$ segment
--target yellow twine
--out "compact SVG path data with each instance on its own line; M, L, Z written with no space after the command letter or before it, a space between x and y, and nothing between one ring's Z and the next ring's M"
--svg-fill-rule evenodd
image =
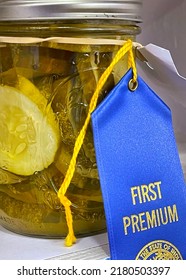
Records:
M133 44L131 40L127 40L117 53L113 59L113 60L109 66L104 72L98 81L96 89L91 99L87 116L84 124L76 140L72 157L66 175L62 184L58 192L58 196L61 202L65 209L67 225L68 227L68 234L65 240L66 246L70 246L76 242L76 238L74 234L73 225L73 220L70 205L71 207L71 202L65 195L74 174L76 166L76 160L79 152L83 143L87 128L91 117L91 113L95 110L100 92L112 71L114 67L125 54L128 53L128 68L132 68L133 74L133 80L134 84L137 80L137 71L134 58L133 51Z

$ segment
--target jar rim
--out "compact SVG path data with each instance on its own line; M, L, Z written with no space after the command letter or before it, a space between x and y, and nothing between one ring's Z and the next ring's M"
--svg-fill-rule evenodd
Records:
M127 20L137 22L141 22L142 20L141 16L142 6L142 0L96 0L92 2L89 0L44 0L0 0L0 21L12 21L45 20L76 19L87 19L85 20L94 19L106 19Z

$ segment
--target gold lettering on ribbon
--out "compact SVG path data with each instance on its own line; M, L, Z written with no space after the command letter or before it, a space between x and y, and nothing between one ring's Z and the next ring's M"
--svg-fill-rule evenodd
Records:
M138 214L134 214L130 216L127 216L123 217L124 233L125 235L129 235L129 229L131 233L134 233L147 230L161 226L166 225L169 223L178 222L179 219L176 204L175 204L171 206L166 206L162 208L155 209L150 211L144 212Z

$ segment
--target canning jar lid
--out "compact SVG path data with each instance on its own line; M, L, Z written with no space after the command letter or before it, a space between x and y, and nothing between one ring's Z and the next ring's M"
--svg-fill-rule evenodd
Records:
M76 0L12 0L0 0L0 21L32 20L65 19L117 19L128 20L137 22L141 22L141 14L142 0Z

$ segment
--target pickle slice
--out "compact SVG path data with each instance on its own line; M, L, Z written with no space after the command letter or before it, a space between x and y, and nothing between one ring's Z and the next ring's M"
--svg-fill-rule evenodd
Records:
M16 88L4 85L0 85L0 167L15 174L27 176L48 167L54 160L55 155L59 145L59 128L53 112L50 105L35 86L28 80L24 77L18 76L18 81Z

